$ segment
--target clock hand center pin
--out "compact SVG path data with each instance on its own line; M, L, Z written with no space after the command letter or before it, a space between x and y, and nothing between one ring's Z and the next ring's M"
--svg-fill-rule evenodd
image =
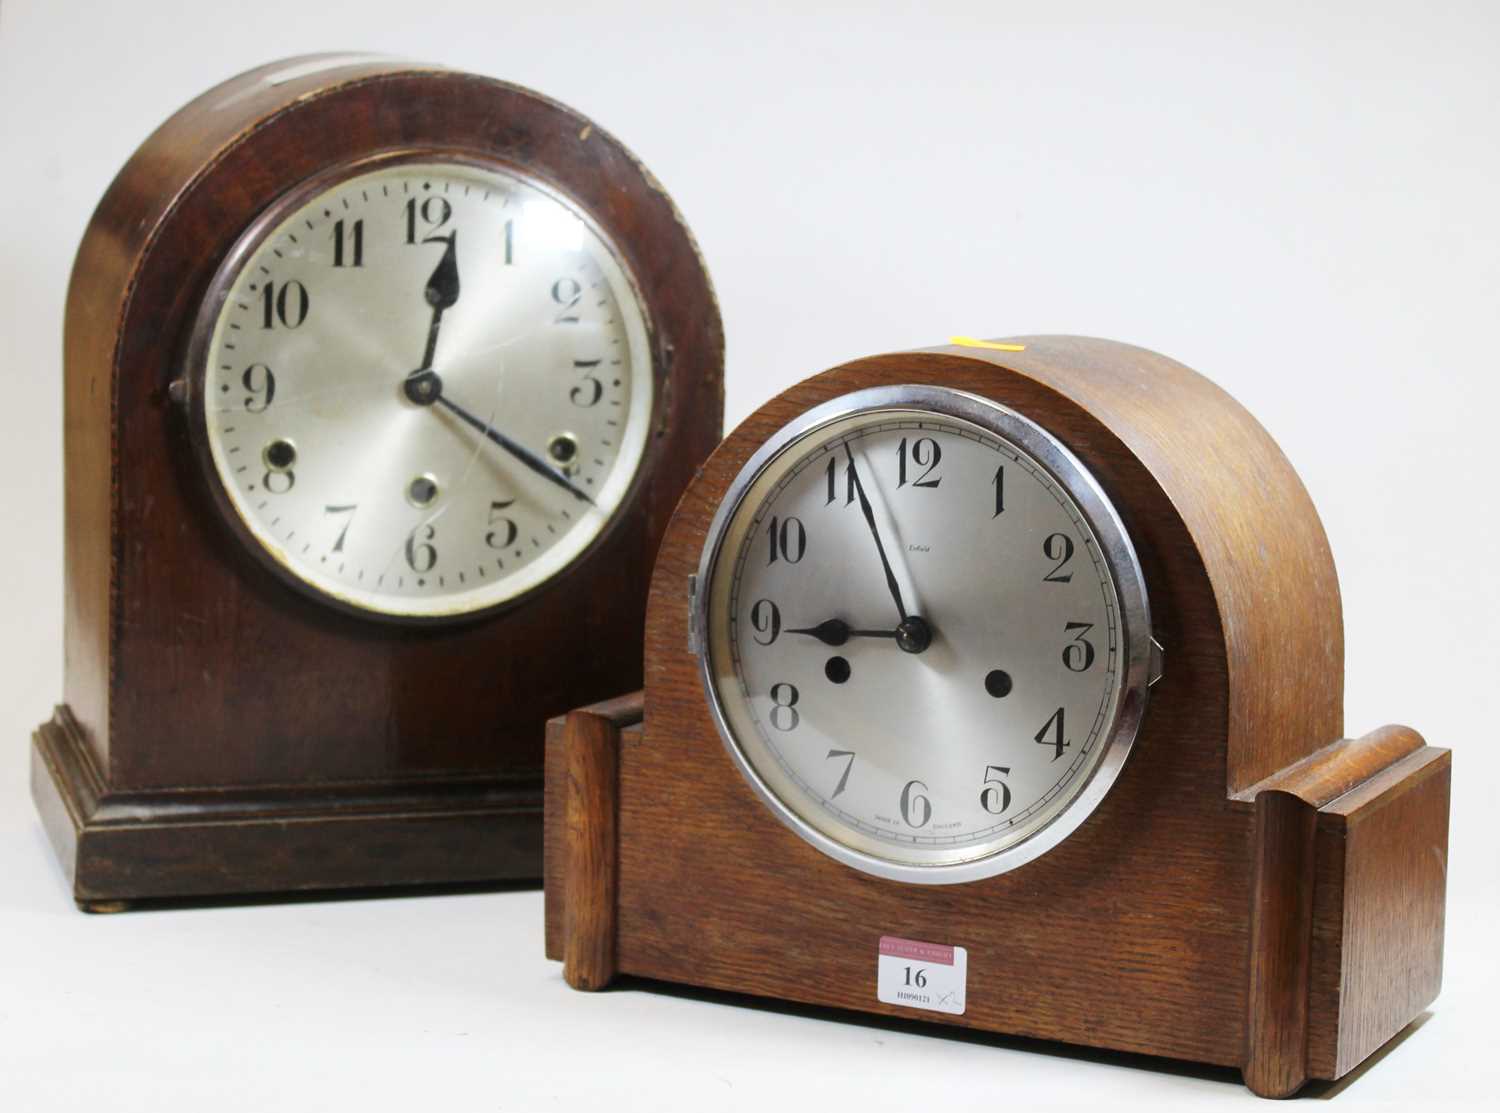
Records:
M908 653L919 654L925 651L933 640L934 632L930 624L920 616L910 615L899 624L893 634L899 648Z

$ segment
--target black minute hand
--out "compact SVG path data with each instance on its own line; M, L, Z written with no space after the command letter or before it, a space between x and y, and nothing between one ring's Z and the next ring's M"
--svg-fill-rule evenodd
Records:
M424 292L425 300L433 309L422 365L405 378L404 389L409 399L420 405L439 404L514 457L529 469L591 505L596 505L592 498L544 460L443 394L442 379L432 370L443 313L458 301L461 289L456 254L456 230L441 239L446 245L444 253L428 280Z
M435 400L463 421L482 433L485 437L513 456L529 469L568 491L578 498L594 506L594 500L543 459L439 392Z
M859 478L848 440L844 445L851 475L863 514L876 545L888 585L902 622L906 621L909 616L904 604L900 588L882 543L874 517L872 508Z

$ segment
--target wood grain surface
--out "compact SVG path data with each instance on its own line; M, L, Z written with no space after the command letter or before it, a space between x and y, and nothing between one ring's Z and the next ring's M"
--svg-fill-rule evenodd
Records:
M1446 832L1446 782L1404 765L1421 755L1445 770L1447 756L1400 730L1342 744L1342 624L1336 576L1322 528L1300 480L1264 430L1223 391L1179 363L1128 345L1081 338L1021 336L1022 354L952 347L862 359L806 380L766 404L728 437L686 491L657 559L648 614L644 723L620 740L616 960L619 972L871 1013L914 1015L876 1000L876 945L885 934L969 948L969 992L964 1016L919 1015L938 1023L1241 1067L1257 1093L1285 1092L1309 1076L1336 1077L1355 1063L1354 1051L1332 1063L1318 1040L1356 1049L1375 1006L1328 987L1351 971L1402 960L1401 946L1440 966L1441 930L1431 930L1434 892L1441 920L1441 885L1415 860L1405 863L1424 895L1416 920L1398 915L1404 929L1375 928L1359 957L1328 954L1352 938L1341 918L1351 896L1373 925L1392 915L1396 880L1365 875L1389 870L1388 829L1398 823ZM1039 859L1001 876L957 886L910 886L858 873L827 858L782 826L733 767L715 728L688 641L688 576L696 571L710 521L734 476L771 433L816 404L861 388L902 384L935 384L975 392L1025 413L1068 445L1111 497L1139 553L1165 663L1132 754L1108 797L1068 840ZM1327 809L1402 769L1385 791L1413 799L1414 816L1387 802L1358 862L1323 845L1342 829ZM1437 992L1434 979L1418 975L1368 1030L1386 1040ZM549 905L549 954L569 946ZM569 864L561 854L548 862L548 887L562 884ZM1342 784L1347 796L1324 799L1319 791Z
M564 894L564 977L575 989L603 989L615 976L615 959L618 862L617 811L613 803L618 794L619 731L641 720L643 702L639 692L621 699L572 712L563 725L563 833L568 869Z
M74 827L58 844L64 857L92 850L68 865L81 900L538 876L541 866L540 798L544 723L552 714L641 685L645 592L659 540L681 489L720 437L723 334L709 279L685 223L659 184L616 139L581 115L516 85L403 62L344 59L325 70L301 58L249 72L196 99L147 140L109 188L87 231L73 271L64 327L67 594L65 707L35 737L39 806ZM246 225L291 187L326 168L398 149L495 161L556 185L595 220L638 282L650 324L655 396L651 435L635 486L613 528L567 572L502 614L421 628L349 616L293 592L248 551L220 514L168 385L182 376L187 334L211 276Z

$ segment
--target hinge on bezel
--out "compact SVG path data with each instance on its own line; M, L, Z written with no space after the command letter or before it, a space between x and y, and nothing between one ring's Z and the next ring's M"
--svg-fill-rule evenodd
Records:
M697 574L693 573L688 576L688 651L695 655L701 655L702 649L701 631L698 626L698 609L696 604L697 594Z

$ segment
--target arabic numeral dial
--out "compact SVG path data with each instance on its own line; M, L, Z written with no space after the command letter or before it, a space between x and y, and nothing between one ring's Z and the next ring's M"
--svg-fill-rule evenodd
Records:
M1100 507L1097 487L1041 432L1005 411L994 417L965 399L950 412L881 405L779 435L742 476L743 493L721 528L728 539L707 577L707 641L725 737L793 828L823 849L870 871L972 870L1045 831L1073 808L1104 755L1120 712L1127 663L1123 655L1121 590L1098 525L1121 530Z
M215 277L191 341L190 399L217 485L240 538L284 581L341 608L397 619L446 620L501 606L543 586L582 558L626 504L645 453L654 392L647 317L625 258L590 215L547 183L499 163L427 155L375 159L339 169L289 192L246 230ZM789 527L780 558L795 560L802 536Z

